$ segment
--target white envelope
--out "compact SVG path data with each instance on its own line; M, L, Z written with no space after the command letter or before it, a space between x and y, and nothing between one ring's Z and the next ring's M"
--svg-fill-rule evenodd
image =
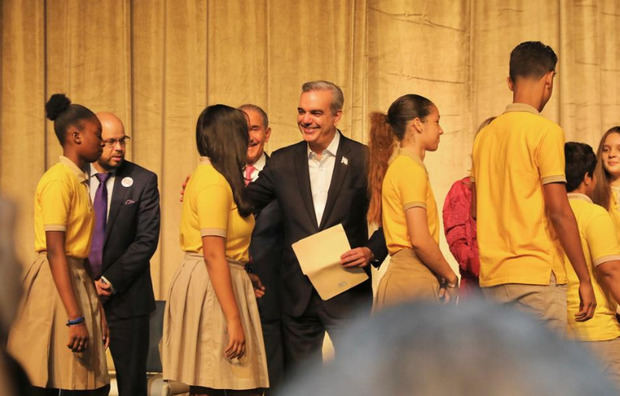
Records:
M367 280L369 275L360 267L346 268L340 264L340 256L351 249L345 232L341 224L329 228L293 243L292 247L297 257L303 273L308 276L322 300L327 300Z

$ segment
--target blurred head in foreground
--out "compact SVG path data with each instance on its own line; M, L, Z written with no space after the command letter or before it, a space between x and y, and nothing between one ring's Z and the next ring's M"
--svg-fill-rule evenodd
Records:
M343 335L335 360L322 366L316 366L302 373L281 390L280 395L357 395L583 395L587 394L606 395L616 394L612 386L604 376L602 370L585 349L566 340L558 338L541 324L524 314L480 300L470 300L457 306L440 306L422 303L402 305L381 311L372 317L358 319Z

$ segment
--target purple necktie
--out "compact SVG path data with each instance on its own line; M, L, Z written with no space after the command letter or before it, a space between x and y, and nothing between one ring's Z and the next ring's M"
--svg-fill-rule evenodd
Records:
M103 248L105 236L105 231L107 219L107 205L108 197L106 182L110 175L109 173L98 173L94 176L99 180L99 185L96 191L94 201L93 203L95 215L95 224L89 256L89 263L92 275L96 279L101 276L102 264Z

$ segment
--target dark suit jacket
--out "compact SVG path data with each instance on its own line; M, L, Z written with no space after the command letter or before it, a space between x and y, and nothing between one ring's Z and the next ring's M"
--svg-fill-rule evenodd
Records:
M291 246L294 242L332 226L342 223L352 248L363 246L368 246L373 252L376 259L382 261L388 253L382 231L375 232L369 242L368 237L366 214L369 202L367 190L367 147L341 135L325 209L321 223L317 224L312 198L308 166L307 143L303 141L276 151L256 182L249 184L247 191L249 196L258 210L276 198L283 216L284 236L284 247L282 263L282 301L284 313L294 316L301 316L307 307L313 292L313 287L309 280L302 272ZM361 305L370 305L372 300L371 279L325 302L325 309L337 316Z
M280 279L283 241L282 218L278 202L274 199L256 215L256 220L249 249L250 255L252 261L248 266L250 270L258 275L266 288L266 294L257 300L261 318L263 322L278 321L281 315L281 283ZM266 156L268 165L270 157Z
M156 250L159 238L160 222L159 194L157 184L157 175L129 161L123 161L116 171L106 230L103 255L103 276L113 285L115 292L104 304L105 312L111 319L124 318L149 314L155 309L154 297L150 271L150 259ZM123 178L127 183L130 179L134 182L129 186L123 186Z

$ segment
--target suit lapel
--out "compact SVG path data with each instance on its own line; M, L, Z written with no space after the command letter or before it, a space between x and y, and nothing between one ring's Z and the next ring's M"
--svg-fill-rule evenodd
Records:
M300 152L296 153L295 158L295 163L296 177L303 203L312 224L315 229L318 229L317 221L313 203L308 164L307 145L305 144L300 144L299 147Z
M125 166L121 165L117 170L115 176L114 185L106 227L105 243L108 239L110 235L110 231L118 215L121 206L124 201L126 196L129 191L129 187L124 187L121 183L123 178L126 177Z
M319 229L323 229L328 218L334 206L340 191L344 183L348 169L351 165L347 163L351 160L348 158L349 152L349 147L346 137L341 134L339 146L337 150L332 177L330 183L326 204Z

